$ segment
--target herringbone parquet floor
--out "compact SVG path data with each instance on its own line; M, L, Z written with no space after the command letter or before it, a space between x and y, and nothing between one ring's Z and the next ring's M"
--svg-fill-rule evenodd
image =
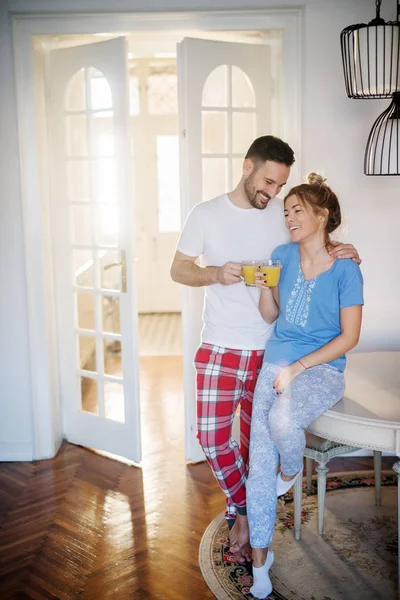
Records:
M55 459L30 463L3 463L0 467L0 600L54 599L71 600L210 600L214 597L205 585L199 570L197 556L201 537L208 524L224 507L224 500L207 464L186 465L183 456L183 409L180 357L146 358L141 359L142 388L143 462L142 469L108 459L83 448L64 443ZM372 468L370 459L338 459L336 469ZM394 460L385 458L389 467Z
M141 384L143 447L143 469L138 468L106 458L86 449L65 442L54 459L32 463L3 463L0 467L0 600L16 599L105 600L175 600L179 599L204 600L213 598L200 574L197 558L200 539L206 526L224 507L224 501L207 464L186 465L184 461L182 375L181 357L158 358L142 357L141 362Z

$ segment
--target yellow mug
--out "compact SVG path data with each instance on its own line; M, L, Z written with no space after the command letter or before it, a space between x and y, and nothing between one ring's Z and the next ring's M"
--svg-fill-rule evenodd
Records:
M247 286L255 287L255 276L256 272L263 261L257 260L259 261L253 260L246 261L242 261L242 272L244 281Z
M258 271L263 274L262 280L264 285L268 287L276 287L279 282L281 267L281 260L274 260L270 259L262 262L258 267Z

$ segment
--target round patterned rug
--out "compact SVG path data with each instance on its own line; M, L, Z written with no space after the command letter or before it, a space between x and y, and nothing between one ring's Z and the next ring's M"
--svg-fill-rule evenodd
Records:
M315 480L311 492L303 491L301 541L295 541L293 534L293 500L291 492L278 501L277 522L272 547L275 553L275 563L270 572L274 588L269 600L390 600L396 598L397 575L397 477L392 471L384 471L382 475L382 506L376 507L373 473L341 474L328 478L325 511L324 535L319 537L317 529L317 489ZM211 523L205 532L201 541L199 553L199 563L204 579L217 600L250 600L254 597L248 592L252 582L251 564L242 565L235 562L229 550L228 529L222 512Z

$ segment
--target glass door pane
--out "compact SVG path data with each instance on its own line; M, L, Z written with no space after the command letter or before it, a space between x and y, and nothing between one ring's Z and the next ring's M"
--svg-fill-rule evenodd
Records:
M66 92L65 113L66 166L70 217L70 252L73 258L73 293L75 305L76 367L80 392L80 411L96 416L124 422L125 418L120 316L119 311L120 295L125 290L124 253L119 249L120 237L116 158L115 153L115 127L112 95L108 80L100 70L88 67L80 70L71 80Z
M202 182L203 200L207 200L224 193L237 185L242 175L241 168L238 170L238 161L242 165L244 156L248 148L257 135L257 113L254 88L248 76L239 67L229 64L217 66L208 76L202 90Z
M139 463L141 458L138 366L137 356L136 305L133 289L133 196L131 183L132 159L131 154L127 41L123 36L107 41L54 50L50 53L46 73L49 92L49 137L51 168L51 202L52 236L57 314L57 329L61 394L63 399L64 433L68 441L125 457Z

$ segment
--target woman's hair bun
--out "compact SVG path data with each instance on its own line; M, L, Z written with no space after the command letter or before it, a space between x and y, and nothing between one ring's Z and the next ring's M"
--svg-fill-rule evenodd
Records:
M322 177L321 175L314 172L309 172L306 179L308 185L321 185L325 183L326 179L327 178Z

